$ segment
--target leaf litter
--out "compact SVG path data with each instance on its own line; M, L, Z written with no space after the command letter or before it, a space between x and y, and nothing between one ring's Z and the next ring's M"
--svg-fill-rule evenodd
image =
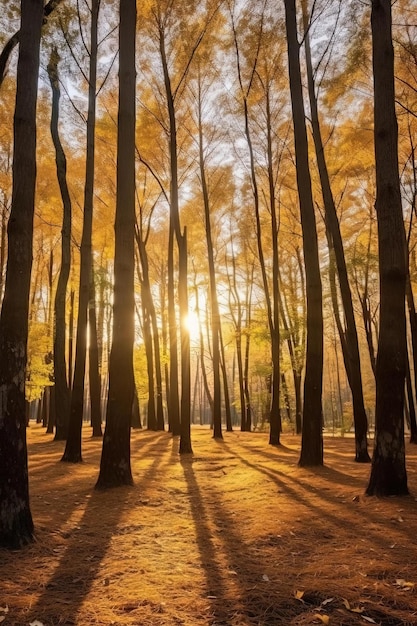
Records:
M303 626L310 623L343 626L374 623L384 626L417 625L417 551L413 544L417 531L417 501L413 498L401 498L401 518L407 523L391 524L398 517L399 499L355 498L366 486L370 466L353 463L353 439L325 438L325 468L302 469L297 466L300 440L294 435L283 435L281 447L269 447L267 433L224 433L224 442L215 442L209 429L195 428L192 433L194 456L178 456L178 442L167 433L132 432L132 467L136 486L101 492L94 491L100 459L101 441L90 437L88 429L83 436L84 463L73 466L59 463L65 445L52 439L39 425L28 428L30 491L37 541L16 553L0 550L1 570L8 574L0 577L0 620L4 626L216 626ZM407 466L417 470L416 446L408 446ZM410 473L410 490L417 494L417 471ZM214 459L222 474L210 472Z

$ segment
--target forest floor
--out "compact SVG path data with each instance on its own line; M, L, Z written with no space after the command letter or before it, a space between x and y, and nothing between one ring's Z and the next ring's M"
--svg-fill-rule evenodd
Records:
M3 626L77 625L82 626L256 626L325 624L345 626L369 624L417 626L417 446L407 446L407 465L411 497L379 499L364 497L370 466L353 463L353 438L325 437L325 468L301 470L298 466L300 439L294 435L283 435L281 447L269 447L267 433L224 433L224 441L213 440L208 429L194 428L192 434L194 456L178 456L178 442L167 433L132 432L132 467L136 486L95 492L102 441L92 439L87 428L83 440L84 463L76 465L60 463L64 443L55 441L37 424L28 429L31 506L36 528L36 542L16 552L0 551L0 621Z

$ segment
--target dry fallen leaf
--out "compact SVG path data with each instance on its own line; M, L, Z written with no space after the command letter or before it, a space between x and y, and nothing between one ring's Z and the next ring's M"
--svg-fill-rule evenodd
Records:
M8 613L9 611L9 609L7 605L4 607L0 607L0 612Z
M334 600L334 597L330 597L332 598L328 598L324 600L321 604L321 606L324 606L330 603Z
M361 613L364 611L364 607L352 607L349 602L348 600L343 598L342 601L346 609L350 611L351 612L357 613Z
M407 581L404 579L396 579L395 584L400 587L406 590L408 590L414 587L414 583L412 582Z
M330 619L328 615L315 614L313 618L321 621L321 623L328 625L330 623Z
M268 576L265 574L263 574L262 579L264 581L268 582L270 580Z
M298 600L302 601L302 599L304 595L305 592L304 591L296 590L294 593L294 597Z
M4 621L6 618L6 616L2 615L4 616L0 616L0 623Z
M372 618L364 615L360 616L366 621L370 623L376 624L376 621Z
M38 620L34 620L34 621L29 623L29 626L44 626L44 624Z

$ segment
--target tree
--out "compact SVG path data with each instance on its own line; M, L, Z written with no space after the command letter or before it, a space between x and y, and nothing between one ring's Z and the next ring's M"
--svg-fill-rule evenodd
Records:
M11 213L8 228L8 255L4 298L0 319L0 386L1 392L0 415L0 447L1 471L0 494L0 546L15 548L32 541L34 528L30 509L29 496L26 439L25 396L30 280L32 261L32 247L36 173L36 112L40 42L43 11L43 0L22 0L21 9L20 48L17 73L17 86L14 127L13 187Z
M120 0L119 51L119 95L117 157L117 178L115 236L113 331L109 368L109 384L106 422L99 476L96 487L103 488L133 483L130 461L130 434L132 410L134 395L133 353L134 335L134 248L135 226L135 125L136 81L135 58L136 24L136 0Z
M269 414L270 430L269 444L274 445L279 445L281 428L280 401L280 342L279 319L278 244L278 223L276 207L271 116L271 89L272 77L266 64L264 62L264 78L258 70L258 64L264 37L264 23L266 19L266 0L263 1L258 30L256 35L252 61L246 86L243 85L242 72L237 34L233 13L231 12L233 35L236 53L237 73L244 113L245 135L248 148L250 165L250 177L253 196L253 205L255 214L257 247L267 311L267 316L270 335L272 371L271 378L271 402ZM253 91L255 76L259 80L264 94L266 114L267 160L268 194L268 209L270 213L272 252L272 278L270 287L267 272L265 256L262 238L262 224L260 210L260 196L256 166L254 144L249 121L249 99Z
M54 309L54 359L55 407L56 423L55 440L61 440L66 438L69 420L70 398L70 390L67 377L66 354L66 295L71 263L71 228L72 206L67 181L67 165L66 156L59 135L59 111L60 93L58 69L58 53L55 48L51 54L49 63L47 68L52 92L51 133L55 149L57 174L62 198L63 210L61 241L61 264L55 296Z
M302 433L302 448L299 462L301 466L321 465L323 463L322 414L323 337L322 292L318 252L318 245L309 164L308 144L305 120L299 54L300 45L297 39L297 28L295 0L285 0L285 7L291 101L293 115L297 184L301 217L306 284L307 316L306 370L304 384L303 428Z
M311 112L312 131L319 173L325 213L326 230L330 256L334 256L338 277L345 321L345 328L343 328L338 312L336 289L333 290L334 311L347 375L352 394L355 429L355 461L360 462L370 462L368 451L367 436L368 423L364 404L358 339L351 292L348 277L342 238L327 164L319 119L316 89L311 57L307 0L303 0L303 18L305 33L305 44L309 99Z
M0 55L0 88L2 84L6 75L9 59L11 54L14 49L18 44L20 40L21 34L20 30L11 36L5 45ZM44 7L43 12L43 26L47 23L49 16L60 3L63 0L49 0Z
M404 394L406 367L406 333L405 310L406 280L406 247L398 167L398 128L395 109L394 66L394 54L392 42L392 17L390 0L372 0L371 18L374 89L374 140L376 175L376 209L378 228L380 282L380 327L376 367L376 392L375 441L370 479L366 491L367 495L387 496L392 495L404 495L408 493L405 459L404 428Z
M76 350L74 376L71 398L69 427L67 441L62 461L75 463L82 462L81 438L84 401L84 387L87 347L88 308L90 297L91 265L92 255L92 232L94 189L95 144L96 98L98 18L101 0L92 0L91 15L91 34L88 91L87 139L86 158L86 170L84 192L84 204L83 225L80 254L80 269L79 298L76 339Z

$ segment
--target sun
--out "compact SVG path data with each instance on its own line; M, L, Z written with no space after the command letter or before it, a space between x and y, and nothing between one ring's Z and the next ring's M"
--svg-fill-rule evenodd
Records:
M198 343L200 332L200 327L199 318L196 312L190 310L185 319L184 324L190 335L190 341L194 343Z

